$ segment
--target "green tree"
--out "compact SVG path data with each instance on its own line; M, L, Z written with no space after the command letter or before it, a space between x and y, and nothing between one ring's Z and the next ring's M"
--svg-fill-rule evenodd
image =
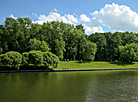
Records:
M97 51L97 47L96 44L89 41L87 41L85 49L82 53L84 61L85 60L94 60L96 51Z
M32 23L34 24L31 24L30 35L31 40L32 39L36 38L38 40L42 41L43 39L43 31L42 33L43 28L41 27L44 26L37 23L36 24Z
M106 55L105 54L106 40L105 36L103 35L105 34L98 33L94 33L96 34L91 34L89 37L90 41L94 43L96 43L97 47L97 51L95 56L96 58L96 60L104 60Z
M79 34L75 33L74 29L74 25L68 24L61 22L60 23L60 27L63 39L65 43L65 50L63 56L64 54L64 59L66 59L75 60L77 53L77 45L78 39L77 41L78 35Z
M8 42L10 52L11 50L16 51L18 51L20 47L18 40L17 40L19 36L19 26L17 20L16 20L12 18L6 18L5 25L5 33L9 36L7 36L9 41Z
M110 53L111 57L111 60L119 60L119 46L122 46L122 40L119 32L116 32L112 35L111 40L111 55Z
M83 27L81 23L80 25L78 25L74 28L77 29L81 30L84 35L85 33L84 25Z
M138 45L136 44L127 44L124 46L119 46L120 57L122 61L131 62L136 61L138 57Z
M31 27L32 25L32 20L31 22L30 18L24 17L26 18L22 18L20 17L15 20L18 22L18 30L19 28L18 32L19 36L18 39L17 39L20 46L19 51L19 52L23 53L22 52L28 51L28 44L30 37L31 32L29 31L33 28Z
M77 56L76 57L78 58L75 58L79 60L82 59L82 52L83 52L86 45L87 39L84 37L86 37L85 34L84 35L80 29L75 30L77 29L75 29L74 33L75 32L77 36L76 38L77 42Z
M80 36L76 33L74 32L76 31L70 31L69 34L66 48L66 55L68 56L67 59L75 60L75 57L76 59L78 48L77 50L78 44L78 36Z
M43 52L49 51L49 49L48 44L44 41L37 40L35 37L34 39L30 39L29 44L28 48L29 46L29 50L39 50Z
M65 43L63 39L60 27L60 23L57 21L51 21L53 22L48 22L43 24L42 29L43 27L42 33L46 42L48 43L52 53L53 53L59 57L59 59L63 59L63 54L65 50Z
M29 50L39 50L39 46L41 42L35 38L34 39L30 39L29 44L28 48L29 46Z
M4 29L3 25L0 25L0 54L4 53L8 50L7 39L5 32L5 27Z
M61 59L63 59L63 51L65 51L64 47L65 45L65 42L64 42L62 37L58 38L61 40L56 39L55 42L56 43L55 48L55 55L56 55ZM64 46L63 46L63 45L64 45Z
M123 35L122 38L123 45L134 43L138 42L137 41L137 37L136 34L131 33L127 32L125 32L120 35Z
M39 46L39 50L43 52L46 52L50 50L49 47L49 46L45 41L41 41L41 42Z
M112 39L112 33L110 32L108 32L104 34L106 39L106 45L104 50L105 52L105 57L104 55L105 59L106 60L112 60L112 51L113 53L112 48L112 42L111 37Z

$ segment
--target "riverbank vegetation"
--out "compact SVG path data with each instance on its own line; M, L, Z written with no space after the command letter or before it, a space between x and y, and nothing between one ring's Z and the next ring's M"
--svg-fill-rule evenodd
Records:
M28 18L22 18L20 17L15 19L13 18L6 18L5 22L1 25L0 26L0 58L1 67L6 67L19 69L22 66L31 66L38 67L42 66L46 68L49 68L49 66L53 65L53 67L57 67L59 63L59 61L62 61L66 60L71 61L76 60L91 61L95 60L96 61L122 61L126 62L131 63L138 60L138 35L137 33L129 32L117 32L113 33L109 32L101 33L96 33L88 34L90 35L85 34L85 30L82 24L74 26L73 24L68 24L63 22L53 21L44 23L41 25L37 23L32 23L32 21ZM53 56L50 60L48 56Z
M49 69L49 66L52 66L53 68L57 68L59 63L59 58L55 55L50 52L44 52L32 50L33 51L27 52L25 52L21 54L17 52L13 51L8 52L4 54L1 54L0 57L0 64L1 68L0 68L1 70L5 70L7 68L8 70L13 69L13 70L26 69L24 70L30 69L28 70L35 69Z

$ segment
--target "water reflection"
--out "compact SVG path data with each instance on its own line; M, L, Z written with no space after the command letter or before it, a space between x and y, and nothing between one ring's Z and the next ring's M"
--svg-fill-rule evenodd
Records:
M114 102L119 101L134 101L138 100L138 71L112 71L114 72L108 71L102 71L100 72L58 72L42 73L44 72L36 73L18 73L12 74L14 73L8 74L0 74L0 102L5 102L9 101L10 102L14 102L20 100L20 102L28 102L33 101L38 102L36 101L47 102L80 102L105 101L110 101Z

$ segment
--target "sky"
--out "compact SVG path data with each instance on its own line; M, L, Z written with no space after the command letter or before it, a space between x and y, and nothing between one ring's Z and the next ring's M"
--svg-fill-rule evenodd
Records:
M135 32L138 33L138 8L137 3L138 5L138 0L0 0L0 8L1 6L0 13L0 24L4 24L5 18L10 17L14 18L21 17L28 17L33 21L31 22L36 23L43 24L43 22L52 21L54 20L59 21L63 21L63 22L76 25L81 24L84 26L86 34L91 34L97 32L103 33L104 32L117 32L115 31L123 32L127 31L131 32Z

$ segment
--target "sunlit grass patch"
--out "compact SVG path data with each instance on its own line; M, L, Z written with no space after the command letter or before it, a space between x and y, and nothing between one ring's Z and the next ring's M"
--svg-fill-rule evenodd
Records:
M58 68L54 68L54 70L57 70L66 69L64 68L69 69L67 68L72 69L103 69L118 68L138 68L138 62L129 63L125 62L117 62L103 61L93 61L83 62L77 61L73 61L65 62L63 61L59 63L59 67Z

